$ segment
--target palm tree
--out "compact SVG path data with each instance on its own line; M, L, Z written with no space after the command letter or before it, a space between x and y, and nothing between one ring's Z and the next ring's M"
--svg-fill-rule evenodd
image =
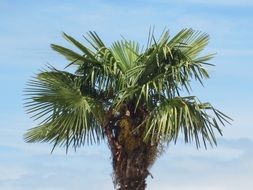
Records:
M146 179L149 174L149 169L163 150L166 145L173 142L177 142L178 136L186 142L195 142L197 149L201 146L216 145L216 132L221 133L220 125L224 125L230 118L216 109L209 103L202 103L196 96L190 96L192 81L199 81L202 85L203 79L209 78L207 67L212 65L207 63L214 55L199 55L208 43L209 38L207 34L189 29L184 29L171 38L166 30L157 41L151 31L149 35L147 47L141 49L138 43L124 39L113 43L111 47L107 47L95 32L89 32L85 38L89 46L84 45L65 33L62 35L78 49L80 53L75 52L62 46L52 44L51 48L66 57L71 62L66 66L74 68L75 72L62 71L50 66L43 70L29 81L25 90L27 98L25 105L32 118L40 121L38 126L27 131L24 138L28 142L48 142L53 144L53 149L57 146L65 146L67 152L69 147L76 149L86 144L100 143L102 140L107 142L111 152L114 177L113 177L115 188L121 190L144 190L146 186Z

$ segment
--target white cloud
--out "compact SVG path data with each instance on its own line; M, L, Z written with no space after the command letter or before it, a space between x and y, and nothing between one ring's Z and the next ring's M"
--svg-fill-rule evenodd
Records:
M151 172L155 179L148 179L148 189L154 189L163 190L167 189L176 190L184 190L188 189L201 190L205 189L206 190L226 190L230 189L235 190L242 189L249 190L253 183L250 179L253 174L253 149L252 151L253 142L247 139L238 139L236 140L219 140L219 145L216 149L219 151L213 151L212 154L208 150L207 152L201 151L198 153L188 146L181 144L170 149L157 162L151 170ZM233 155L234 151L237 156Z
M9 180L16 180L20 179L25 176L32 173L31 172L27 169L18 167L8 166L9 167L5 166L1 166L0 164L0 181Z

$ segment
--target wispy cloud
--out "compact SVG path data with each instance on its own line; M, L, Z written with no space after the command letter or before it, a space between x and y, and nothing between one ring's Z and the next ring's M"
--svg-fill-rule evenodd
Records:
M31 173L29 170L23 168L10 166L4 166L0 165L0 184L1 182L1 181L12 180L17 180L22 178Z
M172 147L158 162L158 164L164 167L160 167L154 166L151 171L155 178L155 180L149 179L150 189L156 188L160 190L170 189L182 190L189 189L200 190L207 189L205 190L214 189L226 190L230 189L237 190L242 188L247 189L253 184L252 180L250 180L253 169L253 149L252 151L253 142L247 139L237 139L235 140L221 140L216 150L211 150L212 154L208 151L202 151L198 153L188 146L181 144ZM235 155L231 155L235 152Z
M248 139L238 139L232 140L228 139L218 140L219 146L214 149L196 151L194 147L180 143L175 146L170 146L166 152L151 169L154 179L148 179L148 189L164 190L170 188L173 190L184 190L188 189L201 190L205 189L226 190L230 189L235 190L241 187L247 188L251 186L253 182L248 181L253 171L253 149L252 151L253 142ZM111 171L110 156L106 146L102 144L102 147L85 147L73 156L69 155L67 156L56 154L51 155L42 154L38 155L33 152L13 152L9 157L19 157L18 162L13 162L12 167L6 167L0 164L0 168L3 172L0 176L0 187L5 187L10 190L10 182L13 190L48 189L57 189L66 190L70 189L77 190L81 188L89 187L89 189L94 190L103 187L104 190L108 190L112 189L111 177L110 175ZM3 163L3 159L8 159L8 155L4 157L0 157L0 163ZM230 181L230 183L224 183L224 181Z

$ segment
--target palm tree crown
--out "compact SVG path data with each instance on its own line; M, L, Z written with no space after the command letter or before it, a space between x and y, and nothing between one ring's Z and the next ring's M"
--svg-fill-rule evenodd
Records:
M53 147L61 146L77 148L85 144L98 143L106 139L105 128L108 124L118 125L128 121L121 118L131 117L131 124L130 133L139 134L138 138L131 139L127 132L118 134L120 139L127 141L139 141L157 143L163 143L176 142L180 133L186 142L195 142L197 147L202 144L216 144L215 129L221 134L220 124L222 125L230 119L221 112L216 109L209 103L203 103L194 96L181 97L182 93L191 91L191 82L196 80L202 84L204 79L208 78L207 66L212 66L208 62L214 55L199 55L208 43L209 38L207 34L189 29L184 29L171 38L166 30L157 41L151 33L149 37L147 48L141 48L139 44L133 41L123 40L113 43L111 47L107 47L95 32L89 32L85 38L89 45L84 45L65 33L63 35L66 39L79 49L79 53L58 45L50 45L54 50L66 57L71 62L66 66L76 68L75 72L62 71L51 66L42 71L29 81L25 92L27 99L25 106L35 120L39 119L40 123L37 127L30 129L25 135L26 142L46 142L53 143ZM118 131L114 129L113 136L117 135Z

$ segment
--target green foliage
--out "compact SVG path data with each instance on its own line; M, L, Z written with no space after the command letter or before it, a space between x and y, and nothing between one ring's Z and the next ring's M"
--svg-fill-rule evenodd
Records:
M196 144L197 148L200 147L200 140L203 140L205 148L206 146L206 141L210 143L211 146L213 142L216 146L216 140L215 135L213 129L216 129L222 135L220 127L219 129L218 121L223 122L224 121L228 122L228 117L219 111L212 107L211 103L202 103L195 97L189 96L191 97L177 97L163 101L162 103L151 111L149 115L146 119L148 128L146 128L146 134L145 138L150 138L155 141L161 141L170 142L172 139L176 143L180 131L185 135L183 136L186 143L190 142L194 140ZM212 111L216 117L211 117L207 112Z
M51 44L52 49L64 56L71 62L66 67L73 67L77 70L73 73L57 70L51 67L41 72L29 82L25 91L27 98L26 105L27 111L36 120L40 120L39 126L29 130L25 135L26 142L49 142L57 145L78 147L86 143L98 143L104 139L104 125L108 120L107 114L113 109L118 111L123 103L131 103L134 107L133 115L138 108L145 107L148 113L139 127L145 127L144 140L151 140L155 142L176 142L181 132L185 142L195 141L198 148L203 140L205 146L208 141L211 145L216 143L214 128L221 134L220 126L231 119L216 109L209 103L201 103L195 96L181 97L182 93L191 92L191 81L197 81L203 84L203 80L209 78L207 67L212 65L207 62L212 58L213 54L202 55L202 51L209 42L209 35L190 29L184 29L171 38L168 31L164 32L159 40L155 39L151 32L146 50L140 50L140 45L135 42L124 40L113 43L111 47L107 47L95 32L89 32L85 38L91 47L82 44L70 36L64 33L64 37L81 51L77 53L60 45Z
M78 147L87 141L88 143L99 142L103 137L101 126L104 115L101 103L87 94L86 96L81 93L80 89L82 78L69 73L50 68L50 71L44 71L38 74L37 78L32 80L28 83L29 87L26 90L26 95L30 96L25 104L28 113L33 113L32 118L36 119L42 119L38 127L29 130L26 134L25 139L29 142L49 142L54 143L54 148L57 144L69 146L72 142L74 147Z

